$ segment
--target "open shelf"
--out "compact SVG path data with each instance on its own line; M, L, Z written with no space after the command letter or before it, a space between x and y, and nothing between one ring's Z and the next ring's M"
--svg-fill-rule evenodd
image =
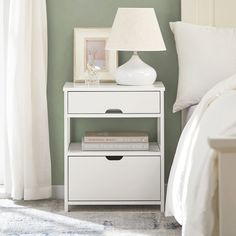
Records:
M153 142L152 142L150 143L149 144L149 150L145 151L122 151L124 150L118 151L82 151L81 147L81 143L70 143L67 155L70 156L100 156L119 155L140 156L154 156L161 155L159 147L157 143Z

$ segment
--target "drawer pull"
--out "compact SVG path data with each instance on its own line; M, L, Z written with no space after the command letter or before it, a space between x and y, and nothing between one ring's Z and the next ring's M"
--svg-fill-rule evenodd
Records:
M106 159L110 161L115 161L120 160L124 157L122 156L106 156Z
M111 113L118 114L116 113L120 114L118 113L123 113L122 110L118 109L107 109L105 113L109 113L107 114Z

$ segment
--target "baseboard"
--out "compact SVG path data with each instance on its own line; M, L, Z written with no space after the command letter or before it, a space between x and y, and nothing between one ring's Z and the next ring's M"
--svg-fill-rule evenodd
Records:
M64 185L53 185L52 188L52 198L55 199L64 199Z
M64 199L64 185L53 185L52 188L52 199ZM10 195L9 195L4 192L4 188L3 185L0 185L0 199L10 198Z

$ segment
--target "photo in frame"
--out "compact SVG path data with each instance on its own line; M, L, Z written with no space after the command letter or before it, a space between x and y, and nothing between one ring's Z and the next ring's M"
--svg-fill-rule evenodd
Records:
M118 65L118 56L117 51L109 51L105 50L106 42L110 34L111 28L75 28L74 31L74 82L84 82L88 75L87 70L87 64L93 65L97 68L99 68L98 74L101 82L114 82L115 80L113 74Z

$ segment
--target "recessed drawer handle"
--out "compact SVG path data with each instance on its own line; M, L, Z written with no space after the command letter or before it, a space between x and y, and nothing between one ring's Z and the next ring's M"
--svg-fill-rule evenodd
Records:
M124 157L122 156L106 156L106 159L110 161L115 161L120 160Z
M115 113L115 114L119 113L123 113L122 110L118 109L107 109L105 113Z

